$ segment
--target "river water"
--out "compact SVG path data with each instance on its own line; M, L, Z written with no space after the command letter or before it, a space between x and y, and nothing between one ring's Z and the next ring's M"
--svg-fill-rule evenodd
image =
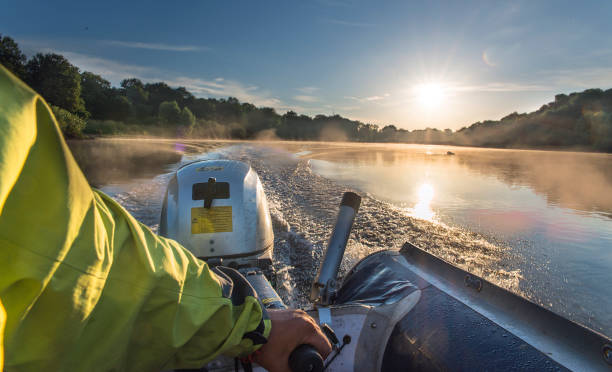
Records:
M279 291L284 300L294 306L306 305L305 296L333 224L341 192L352 189L365 196L343 263L343 272L365 255L379 249L398 248L407 240L438 256L582 324L608 335L612 335L612 170L612 155L584 153L482 149L440 146L285 142L243 142L148 140L97 140L71 142L70 146L91 184L115 198L139 220L156 230L164 191L172 171L187 162L200 159L227 158L249 162L261 177L269 200L275 233L274 264L281 278Z

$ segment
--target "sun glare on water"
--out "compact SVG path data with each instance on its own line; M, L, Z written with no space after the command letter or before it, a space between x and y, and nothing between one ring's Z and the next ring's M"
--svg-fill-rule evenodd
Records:
M417 218L433 221L435 214L431 207L431 203L433 199L434 195L434 188L429 183L423 183L417 191L417 202L414 207L412 215Z
M443 100L445 95L445 91L443 85L438 83L428 83L426 84L420 84L414 87L414 90L420 104L428 108L434 108L440 105Z

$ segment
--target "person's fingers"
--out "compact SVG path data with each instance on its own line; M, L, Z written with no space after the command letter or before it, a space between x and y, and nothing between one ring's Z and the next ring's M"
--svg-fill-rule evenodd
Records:
M326 335L322 331L319 326L313 318L306 313L302 311L300 315L307 321L308 330L305 334L305 343L312 345L319 353L325 360L330 353L331 353L332 347Z
M291 353L301 344L308 344L314 347L324 359L331 353L332 348L330 343L313 318L305 312L301 310L279 310L267 312L272 322L272 329L267 343L260 348L260 353L256 354L255 359L256 362L271 372L285 372L289 371L288 359Z
M328 357L332 350L332 346L330 342L325 335L321 330L318 325L313 322L313 327L309 333L306 339L306 343L307 343L315 347L324 360Z

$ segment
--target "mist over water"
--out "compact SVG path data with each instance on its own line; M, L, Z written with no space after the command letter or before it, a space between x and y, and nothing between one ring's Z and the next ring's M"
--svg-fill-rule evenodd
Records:
M610 334L612 330L612 316L606 310L612 308L612 207L612 155L605 154L483 149L434 146L362 146L346 145L341 147L316 150L308 154L314 171L326 177L355 187L404 210L409 215L450 226L455 226L481 234L500 247L508 247L503 259L513 271L520 273L518 291L523 295L551 309Z
M599 154L479 149L436 146L278 142L238 143L123 140L119 141L79 141L70 144L89 181L117 200L142 222L156 230L164 192L171 172L184 163L203 158L228 158L249 162L260 175L269 201L275 233L275 265L284 284L279 292L285 301L294 306L306 305L306 294L333 225L341 193L350 188L365 196L347 250L342 272L347 270L362 257L376 250L400 247L403 242L410 241L444 259L526 297L572 319L608 335L612 335L612 287L612 171L612 155Z

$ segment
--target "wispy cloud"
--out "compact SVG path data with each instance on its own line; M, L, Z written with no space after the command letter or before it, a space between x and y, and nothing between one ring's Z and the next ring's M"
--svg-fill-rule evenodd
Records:
M197 96L230 97L235 97L242 101L252 103L258 106L274 107L282 110L285 106L279 98L273 96L270 92L263 90L256 86L250 85L245 85L239 82L220 78L210 80L198 78L184 77L176 77L178 78L161 79L171 86L182 86Z
M107 59L68 51L41 49L43 53L52 52L64 55L69 61L84 71L89 71L100 75L114 85L118 85L121 80L134 77L146 82L155 82L162 81L173 87L184 86L196 96L216 97L220 98L227 97L235 97L244 102L252 103L258 106L272 107L281 110L291 109L282 102L279 98L275 97L269 92L253 85L249 85L219 77L210 80L181 76L177 77L174 73L151 67L127 64Z
M293 100L302 102L307 103L313 103L319 101L319 98L313 94L319 90L319 88L312 86L305 86L303 87L302 87L294 89L303 94L301 94L293 96Z
M293 99L302 102L306 102L310 103L318 101L318 98L314 96L310 95L297 95L293 97Z
M367 101L377 101L382 100L389 96L388 94L384 96L375 96L365 97L364 99Z
M210 48L201 46L187 45L173 45L158 43L153 43L137 42L129 41L107 40L103 40L102 43L108 45L120 47L142 49L156 50L167 51L188 52L205 51L210 50Z
M450 84L447 89L450 92L517 92L558 91L584 89L597 87L605 89L612 87L612 67L586 67L585 68L541 70L533 72L532 82L506 82L502 81L479 84Z
M492 83L469 85L451 85L445 89L451 92L511 92L534 91L546 91L551 89L550 85L541 84L528 84L508 82L492 82Z
M322 18L321 21L325 23L345 26L352 27L372 27L376 25L374 23L360 22L343 20L339 19L329 18Z
M377 95L362 97L350 96L346 96L343 98L352 100L363 103L366 102L372 102L384 100L392 96L388 93L386 93L382 95Z
M296 88L296 90L302 93L307 94L311 94L317 91L318 91L319 88L312 86L306 86L304 87Z
M329 111L333 113L342 112L349 112L355 110L357 110L361 107L357 105L324 105L323 107Z
M67 50L61 47L52 47L54 43L53 40L21 38L18 42L28 54L41 53L54 53L62 55L68 59L73 64L81 69L81 71L89 71L100 75L114 85L118 85L122 79L136 77L143 80L147 80L160 74L160 70L154 67L124 63L118 61Z
M149 80L160 74L160 70L152 67L129 64L127 64L111 60L74 52L53 50L40 50L44 53L51 52L60 54L65 56L70 62L78 67L83 71L89 71L100 75L104 78L116 85L123 79L127 78L136 77L140 78L144 80Z

